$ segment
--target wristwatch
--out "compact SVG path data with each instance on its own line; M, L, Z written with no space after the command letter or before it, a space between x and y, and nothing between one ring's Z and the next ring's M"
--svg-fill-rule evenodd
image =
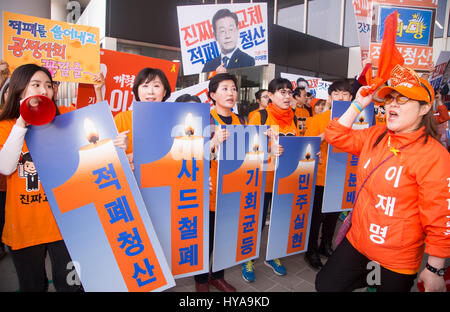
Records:
M433 273L434 273L441 277L444 276L445 272L445 268L439 269L436 268L427 263L426 264L426 268Z

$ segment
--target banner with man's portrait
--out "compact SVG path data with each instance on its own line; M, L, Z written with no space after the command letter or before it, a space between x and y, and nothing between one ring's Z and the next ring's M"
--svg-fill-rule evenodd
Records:
M244 4L204 5L182 6L177 7L180 42L182 54L183 70L185 75L215 71L220 65L228 69L264 65L268 64L268 42L267 3L246 3Z

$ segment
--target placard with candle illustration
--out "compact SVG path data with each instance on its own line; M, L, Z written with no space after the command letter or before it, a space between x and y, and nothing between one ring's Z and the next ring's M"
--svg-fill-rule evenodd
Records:
M258 257L260 246L260 234L265 184L268 139L264 132L268 130L268 126L221 126L226 128L230 135L228 139L219 148L217 180L216 214L213 259L213 271L215 272Z
M163 103L133 102L133 139L135 175L150 216L154 224L156 232L175 278L179 278L203 273L209 271L209 179L209 139L210 135L209 126L209 104L203 103Z
M330 145L329 144L325 184L322 209L322 212L337 212L351 210L356 196L356 170L358 163L358 156L347 153ZM353 124L352 129L365 129L373 126L374 114L374 104L372 103L358 115ZM332 105L332 118L339 118L348 108L351 102L343 101L334 101Z
M53 122L45 126L33 127L27 132L26 140L57 223L73 261L80 265L76 267L85 291L162 291L175 285L173 278L141 196L124 151L114 146L112 141L118 134L106 101L105 101L72 112L57 116Z
M283 154L277 158L276 168L274 178L274 185L271 209L270 214L270 221L267 250L266 253L266 260L270 260L287 256L307 251L307 246L312 213L312 209L318 164L319 160L317 154L320 150L320 137L279 137L279 143L284 149Z

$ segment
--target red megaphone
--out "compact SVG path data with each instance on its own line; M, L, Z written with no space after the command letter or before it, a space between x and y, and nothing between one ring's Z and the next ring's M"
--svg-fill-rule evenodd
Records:
M26 123L36 126L44 125L52 121L56 114L56 106L52 100L45 96L39 95L34 95L36 96L31 96L23 100L20 106L20 114Z

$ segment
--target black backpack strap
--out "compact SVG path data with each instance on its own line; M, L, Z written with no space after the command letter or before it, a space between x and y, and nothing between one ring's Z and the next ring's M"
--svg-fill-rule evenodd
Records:
M260 115L261 123L261 125L265 125L266 122L268 117L268 113L266 109L263 109L258 111Z

